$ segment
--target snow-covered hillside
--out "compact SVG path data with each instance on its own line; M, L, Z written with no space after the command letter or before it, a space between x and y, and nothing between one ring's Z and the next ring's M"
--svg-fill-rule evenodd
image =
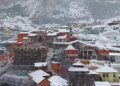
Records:
M1 6L0 11L1 16L7 16L14 17L20 15L18 16L26 17L30 17L28 18L32 20L32 21L36 23L40 23L40 24L42 23L57 22L59 23L65 21L69 21L70 19L75 20L77 18L88 17L89 15L89 11L88 11L86 6L85 6L83 1L81 0L14 0L10 2L9 1L10 0L3 0L5 1L0 1ZM10 3L8 5L7 1L8 2Z
M114 0L114 3L110 3L111 0L0 0L0 17L1 19L6 18L6 16L12 17L12 18L17 16L28 17L28 19L33 20L31 21L37 24L55 23L67 23L72 21L76 21L85 18L91 18L91 17L96 19L100 19L109 18L116 16L120 14L120 3L118 3L118 0Z
M17 16L13 18L7 17L5 19L1 20L0 24L1 22L0 27L9 27L13 29L17 29L27 31L34 30L38 30L39 28L39 26L32 23L28 18L24 17L24 18L20 16Z

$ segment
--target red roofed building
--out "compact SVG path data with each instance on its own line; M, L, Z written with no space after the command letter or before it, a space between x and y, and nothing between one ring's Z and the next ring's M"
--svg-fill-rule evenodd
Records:
M20 32L17 37L17 41L18 43L22 43L23 42L23 38L27 36L28 36L29 33L27 32Z
M5 55L0 55L0 61L2 61L2 62L6 60L4 56Z
M66 29L58 29L58 33L59 31L58 36L60 36L69 35L70 33L70 31Z
M9 60L13 62L14 55L14 51L10 51L9 54Z
M11 49L15 48L17 45L17 41L9 41L8 43L8 47Z
M23 43L22 42L18 42L17 45L18 47L22 47L23 45Z
M78 57L79 57L79 53L78 49L75 49L72 45L68 45L68 46L65 50L65 56L68 61L73 62L77 61Z
M98 49L96 50L98 57L98 59L109 59L109 50L101 49L103 50Z
M78 39L77 38L73 36L71 36L70 39L70 41L74 41Z

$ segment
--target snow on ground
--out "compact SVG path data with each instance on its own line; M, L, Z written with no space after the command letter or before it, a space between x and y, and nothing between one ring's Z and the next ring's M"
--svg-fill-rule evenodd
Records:
M108 82L97 82L99 81L95 82L95 86L110 86L110 83Z
M97 46L103 48L113 49L116 50L120 50L120 49L115 47L116 46L120 46L119 42L120 44L120 29L119 25L115 25L117 26L106 26L103 32L99 32L98 34L88 34L87 32L87 35L84 31L86 30L83 31L79 29L78 28L79 32L78 30L79 33L75 33L74 36L75 36L80 40L92 40L90 41L94 40L96 42L92 45ZM107 22L110 21L110 22L114 20L118 20L115 18L111 19L107 20L109 21L105 20L103 21ZM74 30L73 28L73 32L77 31L75 30L77 29ZM99 27L96 29L99 30ZM107 23L103 24L106 25L106 24Z
M38 29L38 26L33 24L32 23L27 17L24 17L18 16L13 18L8 17L2 20L1 22L1 24L2 22L1 27L10 27L14 29L24 30L28 31L29 29L29 31L35 29L33 30Z

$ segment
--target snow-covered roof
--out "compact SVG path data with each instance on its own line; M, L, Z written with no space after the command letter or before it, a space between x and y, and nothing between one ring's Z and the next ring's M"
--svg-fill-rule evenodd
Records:
M65 29L58 29L58 32L71 32L69 30Z
M29 31L30 33L34 32L38 32L40 30L36 29L33 29Z
M115 72L119 72L117 70L113 69L113 68L106 65L104 66L97 68L99 69L94 70L99 73L107 73L112 72L110 73Z
M57 34L57 32L53 32L51 33L47 33L47 36L56 36Z
M76 50L70 43L65 50Z
M89 67L98 67L101 66L96 63L91 63L90 62Z
M27 37L23 37L23 39L30 39Z
M110 83L110 86L120 86L120 82L115 82L117 83L112 82L114 83Z
M68 81L63 78L57 75L55 75L49 78L50 84L52 86L68 86L67 82Z
M78 41L81 43L88 46L94 47L98 47L100 49L106 49L106 46L102 43L101 43L98 41L95 42L95 44L93 44L83 41Z
M42 70L37 70L28 74L30 75L28 76L35 77L42 76L40 77L44 76L48 76L50 75Z
M94 45L90 43L89 43L79 40L79 43L89 46L94 47L96 46Z
M73 62L73 66L84 66L84 64L79 61L78 61L74 63Z
M94 25L96 26L92 26L92 28L104 28L108 26L106 25Z
M18 44L22 44L24 42L17 42Z
M95 47L96 46L100 48L103 48L103 50L105 46L103 45L105 44L100 43L102 42L96 41L95 43Z
M17 43L17 41L12 40L14 41L11 40L7 42L10 43Z
M0 50L6 50L6 48L4 47L0 47Z
M105 82L95 81L95 86L111 86L109 82Z
M88 74L96 75L100 73L98 73L92 70L90 70Z
M120 63L113 63L112 62L111 67L115 68L119 68L120 67ZM109 64L108 63L108 65L109 65Z
M18 34L29 34L29 32L21 32Z
M64 39L68 36L66 35L62 36L58 36L57 39Z
M44 80L45 78L41 76L36 76L38 77L32 77L32 80L38 84Z
M69 44L72 44L78 42L80 40L76 40L69 42Z
M74 40L76 41L66 42L53 42L53 44L63 44L67 45L72 44L78 42L78 40Z
M47 66L47 62L37 62L39 63L34 63L35 67L40 67Z
M83 24L91 24L95 21L93 20L81 20L79 21L78 22L78 23Z
M36 34L31 33L27 36L36 36Z
M72 67L68 68L68 71L75 72L89 72L89 69L88 69L84 67L83 68L79 67Z
M53 64L59 64L61 62L52 61Z
M39 32L46 32L46 30L42 29L42 30L37 31Z
M109 56L120 56L120 53L109 53Z
M63 28L68 28L70 26L65 25L63 26L61 27Z
M111 47L105 47L109 50L120 51L120 48L109 46Z
M68 42L53 42L53 44L62 44L60 45L64 44L62 45L68 45L70 43Z

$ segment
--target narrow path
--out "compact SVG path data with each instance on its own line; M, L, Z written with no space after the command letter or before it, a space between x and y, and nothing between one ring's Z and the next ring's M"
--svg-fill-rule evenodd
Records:
M52 69L52 63L51 58L53 58L53 49L49 48L47 55L46 61L48 64L48 69L52 72L53 76L55 73Z

